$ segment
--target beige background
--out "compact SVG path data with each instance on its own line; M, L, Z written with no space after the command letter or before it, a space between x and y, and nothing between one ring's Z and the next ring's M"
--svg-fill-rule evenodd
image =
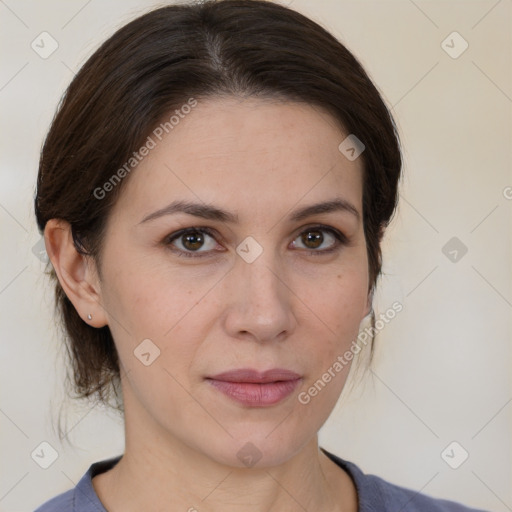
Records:
M405 173L399 210L384 242L384 272L376 302L376 312L384 312L397 299L405 308L379 333L374 370L345 393L320 435L322 445L370 473L422 492L498 512L512 511L511 250L512 177L511 173L512 49L512 0L419 1L399 0L390 1L296 0L287 3L329 28L360 58L395 113L404 145ZM99 408L68 406L68 438L74 445L60 443L53 428L63 397L62 385L64 369L58 355L59 339L52 317L52 296L42 275L43 265L31 250L40 239L31 210L40 146L60 96L83 60L120 25L156 4L140 0L4 1L0 2L2 58L0 77L1 138L0 195L1 256L0 289L1 332L0 357L0 512L28 512L47 499L74 486L91 463L123 452L122 422ZM49 58L43 60L29 45L42 31L48 31L60 46ZM58 451L58 459L45 471L32 460L31 453L44 440ZM451 469L440 454L454 440L470 454L458 469ZM468 42L468 49L455 59L448 55L440 44L455 30ZM441 249L455 236L469 251L453 263ZM452 53L461 49L462 41L451 36Z

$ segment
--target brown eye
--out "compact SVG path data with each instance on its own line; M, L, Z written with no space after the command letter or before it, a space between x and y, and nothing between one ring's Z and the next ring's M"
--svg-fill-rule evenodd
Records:
M320 230L308 230L302 234L302 240L308 249L317 249L322 244L324 237Z
M293 242L293 246L299 249L303 249L310 254L322 255L336 250L342 245L348 245L348 239L344 234L333 228L320 226L314 226L303 231ZM327 242L327 246L321 247L326 244Z
M202 233L198 232L193 232L182 235L182 244L186 249L194 251L198 249L202 246L204 242L204 238Z
M217 244L213 233L207 228L189 228L170 235L166 238L165 243L174 252L179 256L196 257L206 256L214 250L215 250Z

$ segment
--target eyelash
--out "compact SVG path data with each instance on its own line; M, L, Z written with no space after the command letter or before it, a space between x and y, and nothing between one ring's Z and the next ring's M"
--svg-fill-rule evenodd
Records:
M192 233L197 233L206 234L215 239L214 231L206 227L198 227L196 228L189 228L183 229L166 237L164 243L172 251L180 257L195 258L207 257L212 251L204 251L200 252L186 251L173 247L171 243L183 236ZM298 249L310 255L319 256L332 253L333 252L340 249L341 246L348 245L349 240L347 238L344 234L336 229L322 225L316 225L308 227L299 233L298 237L310 231L318 231L327 232L333 235L336 241L330 249L318 250Z

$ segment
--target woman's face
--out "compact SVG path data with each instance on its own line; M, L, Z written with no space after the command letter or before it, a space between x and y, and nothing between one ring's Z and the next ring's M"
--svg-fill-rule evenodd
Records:
M101 301L120 357L128 434L151 450L152 442L198 452L216 461L233 466L251 465L245 455L265 466L285 462L314 437L333 409L348 375L349 363L340 370L335 364L356 338L362 318L368 314L368 264L362 218L362 159L348 160L337 148L346 137L328 114L305 104L272 102L268 100L227 98L199 102L163 139L152 136L156 145L131 174L109 218L102 255ZM210 378L224 372L240 369L266 370L279 368L295 372L299 378L283 384L223 384ZM335 201L355 208L323 208L298 216L305 208ZM179 208L185 203L196 205L186 212ZM249 376L227 377L232 382ZM179 237L177 232L186 229L191 231ZM269 380L292 377L275 375ZM336 232L347 241L337 240Z

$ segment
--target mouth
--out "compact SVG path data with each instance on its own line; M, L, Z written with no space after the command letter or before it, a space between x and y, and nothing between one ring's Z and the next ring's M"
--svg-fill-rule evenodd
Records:
M295 372L289 370L276 368L262 372L251 369L239 369L221 373L206 379L214 388L233 400L241 404L252 407L265 407L277 404L289 396L297 387L302 380L301 376Z

